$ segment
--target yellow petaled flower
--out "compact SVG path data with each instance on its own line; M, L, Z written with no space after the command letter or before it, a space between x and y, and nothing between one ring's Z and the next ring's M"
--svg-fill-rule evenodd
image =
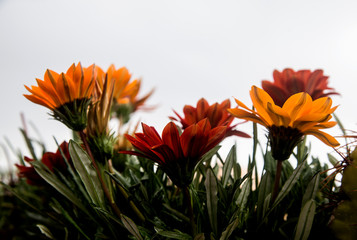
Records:
M86 119L87 111L94 85L95 71L94 65L87 68L82 68L80 62L77 66L74 64L64 73L59 74L51 70L47 70L44 76L44 80L36 79L38 86L25 87L32 95L23 94L27 99L35 103L46 107L53 111L53 117L62 122L73 130L79 131L84 129L86 125Z
M114 108L115 106L115 111L121 116L128 119L128 115L136 110L143 105L148 98L152 95L153 91L151 91L147 94L141 98L138 98L138 94L141 86L141 80L136 79L130 82L131 76L127 68L123 67L116 69L114 65L111 65L108 69L106 73L98 67L98 80L100 86L103 87L104 78L107 76L108 81L114 81L114 88L113 97L115 100Z
M302 92L293 95L286 100L282 107L276 105L270 95L263 90L255 86L251 87L250 95L255 111L250 109L239 100L235 99L240 108L228 109L229 112L236 117L254 122L265 126L269 131L269 136L273 157L277 160L282 161L288 159L294 148L303 138L306 135L313 135L329 146L334 147L339 145L336 139L330 135L320 130L335 126L337 122L331 121L331 114L336 110L337 106L331 108L332 104L332 100L328 97L324 97L313 100L309 94Z

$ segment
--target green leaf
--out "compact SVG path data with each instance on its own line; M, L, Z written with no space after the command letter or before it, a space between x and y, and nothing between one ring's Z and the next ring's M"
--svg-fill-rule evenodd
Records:
M138 228L134 222L128 217L122 214L121 215L121 220L125 227L136 239L141 240L143 239L140 233Z
M241 191L238 196L236 203L239 207L240 210L244 209L246 205L248 198L249 195L251 190L251 179L247 179L247 180L243 185Z
M231 222L226 228L223 232L220 238L220 240L229 240L231 235L236 228L237 228L239 223L239 219L237 218Z
M205 161L211 160L211 159L216 153L220 148L222 146L218 145L216 146L203 155L198 163L195 167L195 172L197 168L197 167L201 165L202 162L207 162Z
M90 159L86 152L74 141L70 140L69 145L69 152L71 156L74 166L80 177L92 201L92 203L105 209L104 193L99 179L97 173L94 168Z
M258 194L257 206L258 218L259 220L263 215L263 210L264 202L266 198L272 191L273 180L270 173L268 172L264 172L266 173L262 176L261 181L259 185Z
M315 200L311 199L306 202L300 213L295 235L294 240L304 240L308 239L315 215L316 205Z
M328 159L330 163L334 166L337 166L335 165L339 163L339 162L334 156L328 153Z
M280 202L290 191L298 180L306 165L305 163L306 159L301 163L297 167L287 180L283 186L276 199L273 205L272 209L276 207Z
M70 215L61 205L56 199L52 198L52 200L55 206L52 207L55 208L55 209L61 211L62 215L80 232L86 239L90 240L90 239L85 233L85 232L77 223Z
M218 201L217 190L217 180L211 168L208 168L206 172L206 178L205 183L207 202L207 207L210 223L214 233L217 234L217 205Z
M49 229L45 226L41 224L37 224L36 226L40 229L41 233L45 235L46 237L51 239L55 239L53 236L53 235Z
M346 131L342 123L335 113L333 113L333 115L338 125L344 136L348 135L346 133Z
M225 188L227 185L228 181L231 176L232 169L234 165L237 161L236 151L236 147L237 146L233 145L229 152L227 157L224 163L222 171L222 179L223 187Z
M32 158L33 159L37 161L38 161L38 159L35 153L34 146L33 148L32 140L28 137L27 133L24 129L20 129L21 132L24 138L29 151L30 151Z
M178 230L170 231L163 230L161 229L155 228L155 229L159 235L166 237L170 239L185 240L191 240L192 238L191 236L185 233L183 233Z
M58 179L56 175L52 172L41 162L32 161L34 162L30 162L32 163L37 173L48 183L69 200L86 213L88 214L87 210L82 203L80 199L78 199L76 195L65 185Z
M264 216L265 217L267 212L268 212L270 206L271 198L271 193L269 193L266 197L263 204L262 212L262 216Z
M233 166L234 170L234 181L238 181L241 177L241 167L239 163L237 162L235 162Z
M205 237L204 233L201 233L197 234L194 238L194 240L205 240Z
M319 190L320 176L320 175L318 172L314 177L309 183L307 187L304 195L302 201L302 206L304 206L307 202L308 200L313 199L311 200L315 199L317 191Z

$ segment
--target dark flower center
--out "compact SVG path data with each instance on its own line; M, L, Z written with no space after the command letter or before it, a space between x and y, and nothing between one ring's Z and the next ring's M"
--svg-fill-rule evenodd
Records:
M271 148L272 156L273 156L275 160L282 161L287 160L293 151L296 145L297 146L299 142L303 140L304 135L298 129L289 127L279 126L280 127L273 125L268 128L269 130L269 139Z

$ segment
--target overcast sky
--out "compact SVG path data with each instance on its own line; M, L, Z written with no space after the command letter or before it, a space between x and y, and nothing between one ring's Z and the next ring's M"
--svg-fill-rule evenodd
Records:
M329 78L330 86L335 88L342 95L333 97L334 105L340 105L336 112L348 129L357 130L356 106L357 56L357 1L285 1L206 1L183 0L177 1L162 0L98 1L4 0L0 0L0 74L2 86L0 90L0 142L4 143L3 136L7 136L15 146L24 149L24 144L18 129L21 125L20 112L24 113L27 120L36 124L50 151L55 151L53 135L60 141L70 139L70 132L60 123L49 119L48 110L27 100L21 95L27 92L23 85L36 85L35 78L43 79L44 72L48 68L57 72L66 71L71 64L81 61L84 67L94 63L105 69L112 63L118 67L125 66L132 72L134 77L141 77L143 84L142 95L155 87L155 93L148 103L160 105L151 113L138 112L136 116L161 131L173 109L181 113L185 104L194 105L203 96L211 103L229 98L234 106L233 96L250 105L249 92L252 85L260 86L261 80L272 80L273 69L282 70L287 67L295 69L322 69ZM243 157L248 154L250 140L236 138L230 141L236 141ZM312 149L315 154L331 150L316 142ZM245 131L250 132L251 124L242 125ZM339 135L338 128L328 132ZM260 137L264 139L264 131L260 131Z

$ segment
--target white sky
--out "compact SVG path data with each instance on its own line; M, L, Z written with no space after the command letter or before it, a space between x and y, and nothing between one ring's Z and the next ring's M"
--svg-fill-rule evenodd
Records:
M150 113L139 112L136 116L161 131L173 109L181 113L185 104L195 105L198 99L204 97L211 103L230 98L234 107L233 96L250 105L249 91L252 84L259 86L263 79L272 80L272 70L290 67L296 69L322 69L329 78L330 85L342 94L333 98L335 105L340 105L336 112L348 129L356 130L357 32L357 1L264 1L203 1L185 0L175 1L161 0L101 1L85 0L80 1L18 0L0 0L0 78L3 85L0 89L0 142L4 143L3 136L7 136L16 147L26 149L18 129L21 125L20 112L37 126L50 151L55 151L54 136L60 141L70 139L70 132L60 123L49 119L46 109L29 101L21 95L27 92L23 85L36 85L35 78L43 79L44 72L48 68L58 72L66 71L71 64L80 61L86 66L94 63L105 69L113 62L117 67L126 66L135 76L143 79L143 94L155 87L156 91L148 103L160 105L157 109ZM230 142L236 141L243 162L250 151L250 140L235 138L225 144L225 148L230 149ZM313 147L313 154L325 154L329 149L318 142ZM252 127L247 124L242 126L247 133ZM341 134L337 128L329 132L336 135ZM264 140L264 132L260 131L260 138ZM0 166L5 162L0 158Z

